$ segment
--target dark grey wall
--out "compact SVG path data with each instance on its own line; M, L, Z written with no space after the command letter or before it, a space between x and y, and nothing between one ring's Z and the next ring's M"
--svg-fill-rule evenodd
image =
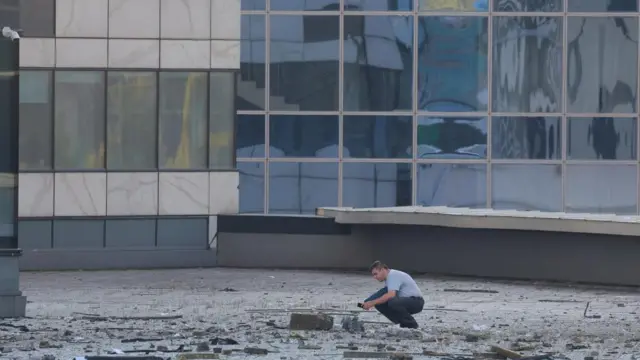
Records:
M365 269L376 258L394 267L414 272L487 277L565 281L628 285L640 285L640 239L633 237L528 231L465 229L423 226L379 225L342 227L334 233L327 232L327 219L309 220L305 230L292 233L282 226L279 234L275 226L260 234L267 226L256 226L256 221L247 221L243 231L239 223L232 230L224 225L225 217L219 217L218 262L219 266L240 267L322 268ZM323 234L312 234L319 228L325 229Z

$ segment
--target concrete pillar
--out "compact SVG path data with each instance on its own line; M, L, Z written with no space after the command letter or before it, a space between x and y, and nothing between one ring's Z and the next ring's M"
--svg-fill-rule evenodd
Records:
M19 258L22 253L22 249L0 249L0 318L7 318L24 317L26 313L26 296L23 296L19 286Z

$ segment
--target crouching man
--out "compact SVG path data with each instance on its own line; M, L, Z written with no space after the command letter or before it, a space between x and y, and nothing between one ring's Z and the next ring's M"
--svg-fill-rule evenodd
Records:
M412 315L421 312L424 306L424 300L421 291L411 276L404 272L398 270L390 269L384 264L379 261L375 261L370 267L370 271L374 278L380 282L385 282L386 286L366 299L362 305L366 311L373 307L395 324L399 324L402 328L418 328L418 324Z

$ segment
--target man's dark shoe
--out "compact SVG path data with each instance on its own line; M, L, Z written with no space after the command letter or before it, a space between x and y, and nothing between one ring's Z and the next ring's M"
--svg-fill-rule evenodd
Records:
M411 324L401 324L400 326L401 328L418 329L419 327L417 323L413 323Z

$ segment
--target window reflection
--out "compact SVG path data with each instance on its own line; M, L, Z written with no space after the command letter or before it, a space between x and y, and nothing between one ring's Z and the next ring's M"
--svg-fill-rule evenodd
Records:
M413 0L344 0L344 10L347 11L413 11Z
M581 160L635 160L637 157L637 118L621 118L604 117L600 118L567 118L567 158Z
M340 16L312 15L283 15L271 16L270 23L270 98L270 110L299 111L338 111L339 82L340 32ZM288 0L284 0L288 4L298 3Z
M55 76L55 116L54 123L55 169L97 169L104 168L105 150L105 72L91 71L56 71Z
M439 17L420 17L418 28L418 108L422 110L446 112L469 112L486 110L488 101L487 86L487 18L481 17Z
M588 213L621 214L636 214L638 190L637 179L637 165L588 165L568 164L566 168L565 181L565 212Z
M558 117L527 116L529 117L492 117L492 158L497 159L561 159L561 119Z
M209 132L209 169L229 169L233 168L234 156L233 142L234 134L235 108L234 107L234 88L235 74L232 72L213 72L209 74Z
M254 11L258 11L265 10L266 8L266 0L241 0L241 10Z
M407 16L344 16L344 109L348 111L381 111L412 110L413 68L413 17Z
M0 173L10 173L17 172L18 161L18 143L17 139L18 123L18 115L16 107L19 101L16 92L19 85L19 81L17 72L5 72L0 75Z
M14 174L0 173L0 237L10 237L14 236L14 223L16 219L15 209L16 193L16 177Z
M411 164L383 163L350 163L343 163L342 177L343 176L342 206L349 207L369 208L376 207L410 206L412 201L411 194L412 183L411 170Z
M345 148L343 152L343 157L348 158L410 158L412 153L412 117L408 116L386 116L366 115L364 116L345 116L343 122L343 143Z
M261 110L265 109L266 94L266 81L265 77L266 71L266 17L263 15L241 15L240 65L240 68L237 85L237 110Z
M269 120L270 124L269 131L270 142L269 157L305 157L338 158L338 139L339 127L338 116L310 115L271 115Z
M278 11L302 11L306 10L321 11L340 11L340 0L306 0L302 1L282 0L270 0L270 9Z
M636 111L638 60L638 18L602 17L568 17L568 37L567 88L568 112L599 113L630 113Z
M417 164L417 205L424 206L444 206L453 207L486 208L486 165L482 164Z
M338 200L338 163L327 163L269 162L269 213L290 214L315 214L315 208L337 206Z
M52 164L52 88L52 73L48 71L21 71L19 78L20 83L19 88L20 95L19 116L19 164L20 169L41 170L50 169Z
M239 190L239 209L240 213L264 213L264 198L265 166L264 162L238 162L237 167L240 175Z
M562 112L561 92L562 88L562 17L495 17L493 31L493 110L497 112Z
M562 165L518 164L492 164L492 208L524 211L548 211L553 212L562 211Z
M237 158L265 158L265 115L238 115L236 119L236 139L235 143L236 149L236 154Z
M568 11L577 12L634 12L638 11L638 7L637 0L568 0Z
M563 0L494 0L494 10L500 12L560 12L564 11Z
M418 117L417 139L418 139L417 159L481 159L486 158L487 154L487 122L486 118L452 118Z
M207 133L208 105L208 73L161 72L159 76L159 168L201 169L207 167L207 143L208 137Z

